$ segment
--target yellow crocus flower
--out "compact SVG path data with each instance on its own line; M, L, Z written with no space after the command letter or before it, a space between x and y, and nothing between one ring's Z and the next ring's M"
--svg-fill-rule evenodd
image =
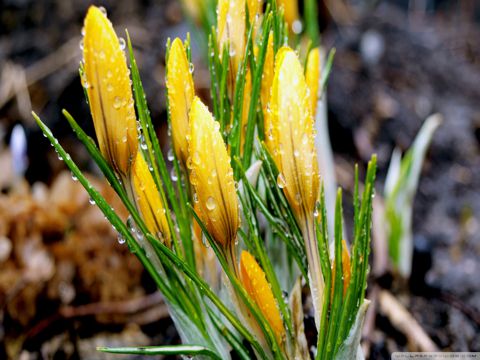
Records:
M252 39L255 39L258 30L260 25L260 15L262 14L262 10L263 0L247 0L247 5L249 16L249 23L254 25L253 26L253 30Z
M275 147L273 155L280 173L278 183L283 190L299 222L303 223L313 216L315 205L319 195L319 186L317 156L314 141L314 121L309 107L307 93L307 86L300 61L294 51L287 46L279 50L275 63L275 73L273 81L270 103L271 111L271 134L266 133L266 137L271 136L272 145Z
M235 82L236 74L244 55L246 43L245 34L246 29L245 22L246 17L245 10L245 0L219 0L217 6L217 36L219 44L220 55L221 57L226 46L229 46L230 64L230 84L232 89Z
M278 3L279 8L283 8L284 12L284 18L288 25L290 31L292 31L295 33L299 33L301 30L301 25L298 8L298 0L277 0L277 5Z
M295 52L291 48L283 47L276 55L274 75L270 101L271 113L271 134L270 147L273 151L272 155L279 171L277 182L282 189L301 229L304 238L309 270L309 282L315 309L315 321L318 329L320 323L323 299L324 283L320 263L315 232L314 217L315 204L319 196L319 185L317 156L314 141L314 121L309 106L307 94L307 86L303 72L303 68Z
M195 97L192 104L189 117L190 122L189 145L189 158L186 165L190 170L190 181L194 189L194 200L199 203L202 215L209 233L217 243L224 247L228 247L234 243L239 225L239 215L238 202L230 160L226 147L219 130L219 123L215 121L208 109L199 98Z
M321 73L320 68L320 48L316 47L310 51L307 58L306 71L305 75L308 88L309 89L308 94L311 115L315 118L317 104Z
M276 299L275 299L269 283L266 280L265 274L252 255L247 251L242 251L240 259L240 279L246 291L259 308L269 323L279 343L281 343L285 334L285 330Z
M245 141L246 133L248 122L248 118L251 98L252 84L251 76L251 72L249 68L248 68L246 73L243 99L242 110L241 135L241 151L242 155Z
M273 153L272 140L273 140L272 125L270 119L271 115L270 106L270 101L271 89L273 80L275 63L274 59L273 36L273 32L270 32L268 39L262 78L261 85L261 99L265 133L265 142L269 150Z
M166 210L163 204L153 178L150 172L147 164L141 152L138 152L132 169L132 183L135 196L135 202L140 213L149 231L168 246L170 246L170 233L168 223L165 215Z
M185 164L188 156L188 144L185 136L188 131L188 116L194 96L194 85L189 62L187 58L185 49L180 39L176 38L172 43L170 48L166 68L166 83L169 105L172 134L172 138L174 150L181 163Z
M83 84L87 91L90 109L93 119L100 150L103 155L112 166L120 175L125 176L129 173L132 162L135 158L138 146L135 111L126 59L121 43L115 33L111 23L99 8L91 6L88 11L84 24L85 34L83 41L84 75Z

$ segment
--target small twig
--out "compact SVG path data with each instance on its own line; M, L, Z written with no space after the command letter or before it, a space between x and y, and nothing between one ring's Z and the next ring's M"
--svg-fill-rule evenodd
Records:
M385 290L381 290L379 293L379 309L384 315L388 317L393 326L405 335L410 346L409 349L412 351L435 352L439 350L437 346L426 333L416 320L413 317L409 311L389 292Z
M168 311L165 304L163 302L163 297L159 291L146 296L125 301L111 302L104 302L92 303L75 307L71 306L67 306L61 307L57 313L42 320L37 324L26 334L26 338L30 338L35 336L41 332L52 323L61 319L68 319L80 317L104 314L124 314L131 315L142 311L146 311L155 306L162 307L160 314L168 315Z

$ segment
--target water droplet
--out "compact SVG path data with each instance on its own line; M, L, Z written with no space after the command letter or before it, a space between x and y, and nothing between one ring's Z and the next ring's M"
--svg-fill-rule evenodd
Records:
M126 45L125 39L121 37L120 36L119 41L120 49L123 51L125 49Z
M84 36L85 36L86 32L85 27L82 27L81 30L81 35Z
M206 207L209 211L213 211L216 207L216 203L215 199L211 196L207 199L206 203Z
M295 196L295 201L297 205L300 205L302 202L302 198L300 193L296 193Z
M72 173L72 179L73 181L77 181L79 179L74 175Z
M84 49L84 41L82 38L79 43L79 47L82 52Z
M167 159L170 161L173 161L174 159L174 155L173 150L171 147L168 151L167 155Z
M283 188L287 186L286 181L284 177L283 174L279 173L277 177L277 184L279 188L283 189Z
M103 15L106 16L107 16L107 12L105 8L106 7L101 6L99 7L98 8Z
M98 57L102 60L104 60L106 56L105 57L105 53L102 49L98 54Z
M196 204L198 201L198 197L197 193L194 193L193 196L193 200Z
M143 150L147 150L148 148L147 144L145 142L141 142L140 145L141 149Z
M174 168L172 168L171 173L171 177L172 181L176 182L178 179L176 172Z
M297 149L295 149L293 155L294 153L294 157L298 157L300 154L299 150Z
M113 107L118 110L122 105L122 98L119 96L115 96L113 103Z
M85 75L84 74L81 78L81 82L83 87L86 89L87 89L91 86L90 85Z
M112 92L113 90L113 85L111 83L107 83L107 86L106 87L108 92Z
M91 205L95 205L96 204L94 199L93 198L89 198L89 202Z
M119 244L124 244L126 241L124 237L123 237L119 232L118 237L117 239Z
M193 164L198 165L200 164L200 156L198 152L195 152L192 159Z
M194 71L194 65L195 64L191 63L189 65L189 71L192 75Z

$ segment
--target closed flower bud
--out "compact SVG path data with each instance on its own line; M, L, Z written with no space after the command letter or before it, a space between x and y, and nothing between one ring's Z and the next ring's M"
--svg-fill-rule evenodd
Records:
M239 216L238 201L233 177L233 173L226 147L219 130L219 124L214 119L208 109L199 98L195 97L190 111L189 158L186 165L190 170L190 181L194 190L194 201L198 202L206 226L209 233L218 244L225 247L230 246L235 240L239 223Z
M222 55L225 47L229 46L230 70L231 74L229 76L234 82L238 68L244 55L246 43L245 36L246 27L245 22L246 17L245 12L245 0L219 0L217 6L217 38L218 38L220 54Z
M100 149L103 155L112 166L119 174L124 176L129 173L132 162L135 158L138 147L135 112L129 75L124 52L121 43L115 33L111 23L99 8L91 6L88 11L84 24L85 34L83 41L84 72L83 85L87 90L89 104Z
M149 170L148 165L143 157L142 153L138 151L132 170L132 180L136 203L138 209L149 231L168 246L170 246L170 233L168 224L165 213L166 211L165 207L161 199L157 188L153 178Z
M184 46L180 39L176 38L173 42L169 51L169 55L167 61L167 65L166 83L168 96L173 145L176 155L184 165L188 156L188 144L185 136L188 132L188 116L194 96L194 85L192 75Z
M270 120L271 116L270 105L270 100L271 90L274 74L274 68L275 64L273 42L273 34L271 31L268 38L267 48L265 56L265 60L261 85L261 97L263 117L264 121L265 137L265 142L270 151L273 152L272 142L273 138L272 128L272 124Z
M254 26L252 37L254 40L256 37L256 35L259 28L261 22L260 20L260 16L262 13L262 9L263 1L261 0L247 0L247 5L249 16L249 24Z
M283 8L284 12L284 18L288 25L290 31L292 31L295 33L299 33L301 30L301 25L299 17L298 4L298 0L278 0L277 3L279 8Z
M240 273L241 281L246 291L259 308L262 313L269 323L279 343L281 343L285 333L282 319L279 310L278 305L270 286L266 279L265 274L252 255L247 251L242 251L240 259Z
M309 281L315 313L315 320L318 330L320 323L323 299L324 283L321 269L313 218L315 207L319 194L319 185L317 156L314 141L314 123L309 104L309 99L307 95L307 86L300 61L294 51L288 47L284 47L276 54L275 71L270 102L272 139L270 145L270 149L274 149L272 155L279 171L277 183L283 191L301 229L304 238L307 258L309 267L308 269Z
M305 75L308 88L308 95L309 101L310 111L313 117L315 117L316 112L321 73L320 68L320 50L317 46L309 52L307 60L306 71Z
M271 112L271 134L265 134L272 137L273 156L279 171L278 185L282 188L291 207L298 221L302 223L311 218L319 195L319 186L317 156L314 144L314 124L307 97L307 85L303 73L303 69L297 56L292 49L284 47L277 54L275 65L275 71L270 102Z
M250 69L247 69L245 80L244 92L243 101L242 111L241 126L241 153L243 154L244 145L245 141L246 133L248 122L249 111L251 98L252 84L251 73Z

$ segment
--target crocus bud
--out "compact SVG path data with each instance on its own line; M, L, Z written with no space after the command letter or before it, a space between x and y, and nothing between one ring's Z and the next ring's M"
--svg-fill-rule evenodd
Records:
M298 6L298 0L277 0L278 7L283 8L284 12L284 18L288 25L290 31L292 31L297 34L301 32L302 29L299 15Z
M219 129L219 123L215 121L208 109L199 98L195 97L190 111L189 156L187 166L190 170L190 181L194 189L194 201L198 202L207 230L216 242L222 246L227 247L234 243L239 225L239 215L238 202L229 155Z
M170 48L166 68L166 84L168 96L173 146L176 154L182 164L185 164L188 156L188 146L186 138L189 129L188 120L188 116L194 96L194 85L189 62L187 58L185 49L180 39L176 38L173 42Z
M306 253L309 267L308 269L309 281L314 308L315 322L318 330L320 323L323 298L324 284L313 220L316 202L319 195L319 186L317 156L314 141L314 121L310 111L307 93L307 86L300 61L294 51L288 47L284 47L276 54L275 73L272 88L270 104L271 110L271 123L272 137L270 148L274 150L272 155L279 171L277 182L278 186L282 189L301 229L305 242Z
M110 22L102 11L95 6L91 6L85 19L84 28L85 33L83 41L84 72L83 85L87 91L89 104L99 145L100 151L117 173L124 176L129 173L132 162L135 158L138 148L138 143L134 105L130 83L129 73L124 52L125 42L118 39Z
M250 106L251 98L252 84L251 73L250 69L247 69L245 79L245 83L243 101L242 107L241 128L241 153L243 154L245 140L248 123L248 118Z
M264 316L266 318L277 338L277 341L281 343L285 333L285 329L283 323L279 310L278 305L270 286L266 279L265 274L252 255L247 251L242 251L240 259L240 275L241 281L246 291L259 308Z
M275 58L274 60L273 32L270 32L268 39L262 78L261 85L261 97L263 117L264 121L265 137L265 142L270 151L273 152L272 142L273 138L272 128L272 124L270 120L271 115L270 106L270 98L272 85L274 74Z
M321 73L320 68L320 49L317 47L310 51L308 55L306 67L306 71L305 75L308 89L308 100L311 114L315 118L317 104Z
M140 213L149 231L168 246L170 246L170 233L168 223L165 215L166 210L159 193L153 178L149 170L148 165L143 157L142 153L138 151L132 170L132 182L135 195L135 202Z
M246 43L245 34L246 29L245 24L245 0L219 0L217 6L217 36L219 44L220 55L222 56L225 47L229 45L229 55L231 64L230 71L231 73L230 78L234 81L239 66L244 55Z
M294 51L287 47L283 47L277 54L275 65L275 71L270 102L271 114L271 134L266 133L266 137L271 136L272 147L274 148L273 157L280 173L278 177L278 186L282 188L291 207L299 223L303 223L312 217L319 194L319 186L317 156L314 144L314 124L307 97L307 86L300 61Z
M263 0L247 0L247 5L249 16L249 22L251 26L253 24L254 29L253 30L252 38L255 39L261 22L260 19L260 15L262 14L262 10Z

